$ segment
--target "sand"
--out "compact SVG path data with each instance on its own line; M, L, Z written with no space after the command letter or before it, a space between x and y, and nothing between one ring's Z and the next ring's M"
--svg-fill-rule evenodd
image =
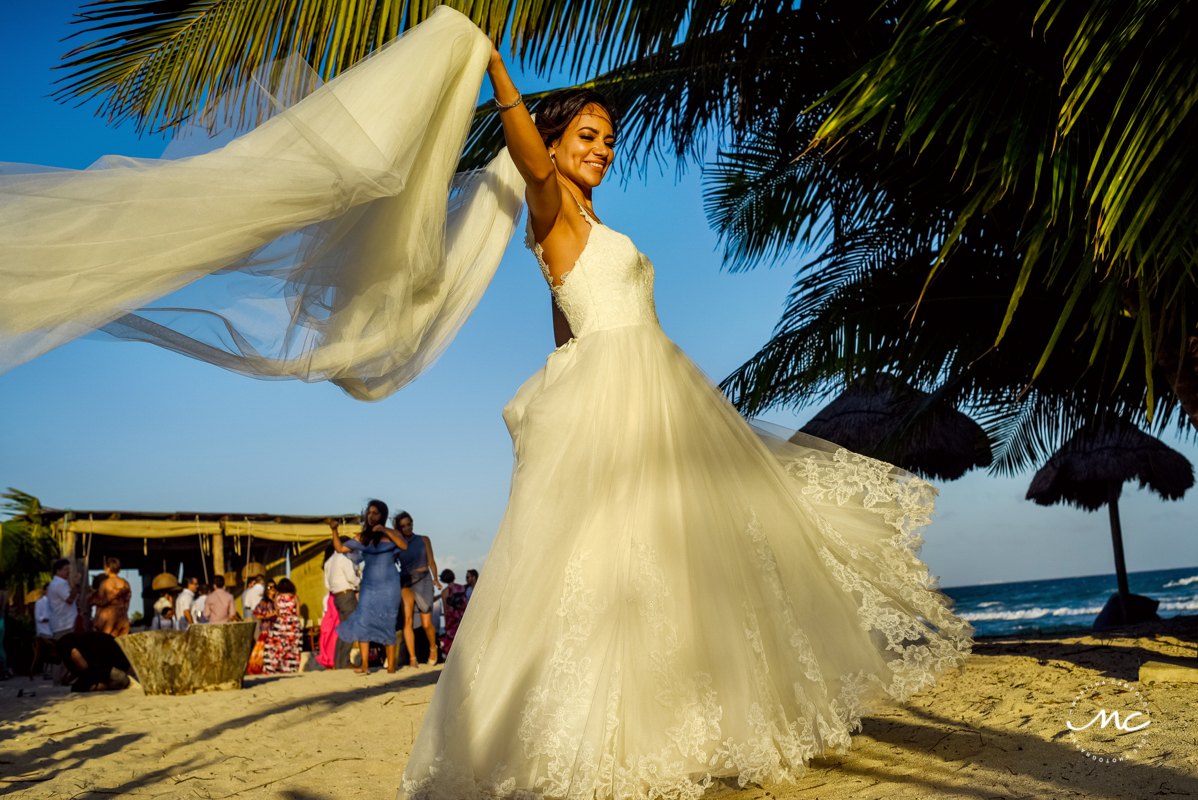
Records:
M247 679L244 690L179 697L146 697L137 687L120 693L72 695L41 680L19 678L0 685L0 795L24 798L87 798L106 796L173 798L285 798L296 800L359 798L390 800L439 675L439 668L426 666L389 675L379 670L364 678L343 670ZM1156 683L1135 683L1150 704L1155 736L1135 761L1105 765L1084 759L1068 741L1062 711L1083 685L1098 678L1137 682L1143 662L1192 658L1198 676L1198 617L1182 617L1095 636L980 638L964 673L953 673L903 706L877 707L866 719L850 753L815 759L798 785L718 786L708 795L726 800L925 798L1152 798L1198 796L1198 686L1183 669Z

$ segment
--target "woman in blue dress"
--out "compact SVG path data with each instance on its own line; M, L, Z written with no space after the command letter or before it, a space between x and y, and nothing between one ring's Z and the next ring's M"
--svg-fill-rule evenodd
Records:
M357 643L362 657L360 666L353 670L363 675L369 672L369 642L378 642L386 647L388 671L394 673L396 668L396 641L395 622L401 602L401 579L396 566L397 554L408 546L397 531L386 528L382 523L387 519L388 509L386 504L378 500L370 500L363 518L362 531L358 539L342 539L334 526L332 532L332 543L337 552L359 554L364 560L358 606L351 615L337 626L336 636L343 641Z

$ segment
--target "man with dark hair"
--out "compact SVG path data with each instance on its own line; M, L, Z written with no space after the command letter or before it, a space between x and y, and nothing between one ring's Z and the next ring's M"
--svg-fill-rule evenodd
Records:
M104 691L111 689L125 689L129 684L128 671L130 667L128 660L113 636L99 631L79 634L71 633L61 638L57 644L59 654L74 680L72 692Z
M247 621L254 620L253 611L256 606L261 600L265 592L265 581L263 576L259 575L251 576L247 581L247 585L242 595L242 617Z
M205 606L205 614L209 623L216 624L221 624L235 621L237 616L234 596L224 588L225 582L223 575L216 575L212 581L212 591L208 594Z
M473 568L466 571L466 595L468 600L471 596L479 577L479 572Z
M192 605L196 597L196 593L199 587L198 579L194 576L185 578L184 584L185 588L177 597L175 603L175 620L176 630L185 631L196 621L192 610Z
M46 590L46 595L49 599L51 638L56 642L68 634L73 633L77 614L75 603L78 589L70 583L71 571L70 559L60 558L53 563L51 571L53 576ZM65 675L64 665L58 664L52 671L54 683L61 683Z
M356 610L358 603L357 593L360 585L360 577L356 566L361 560L360 555L356 553L337 553L334 548L332 553L327 556L324 566L324 581L326 589L333 598L333 602L341 621L347 620ZM353 642L347 642L337 638L334 650L333 669L342 669L352 667ZM328 523L333 531L337 531L340 523L336 520L329 520Z

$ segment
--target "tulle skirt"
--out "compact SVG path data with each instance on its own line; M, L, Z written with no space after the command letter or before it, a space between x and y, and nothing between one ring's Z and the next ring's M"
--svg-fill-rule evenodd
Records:
M592 333L555 351L503 410L516 451L509 505L406 766L400 797L427 800L486 798L696 798L719 777L737 776L740 783L793 780L826 748L845 753L872 696L906 697L934 683L938 674L962 666L971 651L973 628L957 616L918 554L936 492L927 482L896 468L812 438L799 446L743 419L705 375L654 325L637 325Z

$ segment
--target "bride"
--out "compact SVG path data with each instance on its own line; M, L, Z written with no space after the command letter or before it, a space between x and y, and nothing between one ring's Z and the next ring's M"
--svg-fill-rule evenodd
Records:
M741 784L796 780L826 749L846 753L872 698L907 699L968 659L973 634L917 555L936 491L914 475L813 438L793 441L742 418L714 385L661 330L655 313L652 264L630 239L600 222L592 197L616 158L619 115L603 95L582 89L556 93L538 104L535 122L486 36L458 13L441 6L427 22L219 151L174 162L107 161L99 171L5 174L0 183L0 362L17 363L88 331L156 343L252 376L332 380L359 400L385 397L429 366L479 300L527 200L526 242L549 286L557 348L503 409L516 455L509 503L403 774L400 796L414 800L696 798L722 777ZM490 76L508 147L483 172L453 177L484 74ZM248 307L222 291L234 277L284 293L283 314L262 316L263 293L247 291ZM185 297L168 308L154 302L181 286Z
M914 551L932 510L933 488L911 474L813 439L801 447L749 425L660 328L654 309L652 265L628 237L605 226L594 212L593 195L616 158L618 116L600 93L581 89L553 93L538 105L535 122L494 49L487 69L511 158L525 182L529 215L526 240L550 288L557 350L504 408L516 458L509 505L404 773L401 794L417 800L506 797L597 798L696 798L720 776L736 776L741 784L797 778L826 747L845 753L871 693L903 698L934 683L937 674L962 664L970 651L971 626L951 613Z

